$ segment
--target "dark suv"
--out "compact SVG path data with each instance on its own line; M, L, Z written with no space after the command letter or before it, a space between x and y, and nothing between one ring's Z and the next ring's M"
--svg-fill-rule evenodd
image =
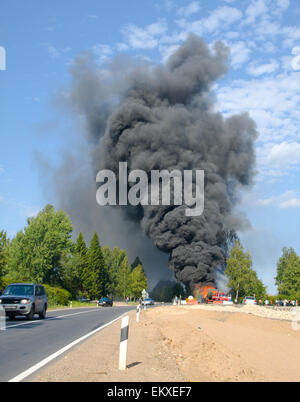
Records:
M107 297L101 297L103 298L99 299L97 303L98 307L102 306L103 307L109 306L112 307L113 305L113 300Z
M34 314L38 314L41 319L45 319L48 305L48 301L46 293L44 288L42 285L34 284L14 283L7 286L3 293L0 297L0 305L5 309L6 315L13 319L18 315L22 315L26 316L28 320L32 320L34 315Z

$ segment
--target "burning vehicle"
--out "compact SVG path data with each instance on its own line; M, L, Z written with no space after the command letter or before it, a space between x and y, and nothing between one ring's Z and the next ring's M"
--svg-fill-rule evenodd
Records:
M204 286L198 285L195 286L194 292L194 296L187 300L187 304L194 304L201 303L214 304L231 305L233 304L232 299L230 292L221 291L215 288L214 284L209 284Z

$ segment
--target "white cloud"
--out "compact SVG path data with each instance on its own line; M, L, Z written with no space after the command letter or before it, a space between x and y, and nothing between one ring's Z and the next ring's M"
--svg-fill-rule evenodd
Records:
M217 90L219 109L226 115L230 115L242 112L249 112L250 116L256 120L260 136L258 141L265 142L269 142L273 145L288 139L289 142L296 141L300 136L300 81L298 72L277 74L276 76L244 80L239 80L231 81L230 85L221 87Z
M231 63L234 69L238 68L247 61L249 60L251 51L245 42L241 41L234 43L230 45Z
M216 90L218 103L217 107L222 113L226 117L243 112L248 112L250 116L255 120L259 136L256 144L257 166L259 174L256 181L263 181L267 180L270 183L283 182L285 175L296 180L300 175L300 87L299 72L289 72L270 76L264 76L257 78L241 80L232 80L229 85L219 86Z
M288 9L290 5L290 0L277 0L275 6L276 7L274 12L276 15L280 15Z
M125 42L127 42L132 48L136 49L140 48L141 49L152 49L156 47L159 43L159 39L167 30L167 23L163 20L154 23L149 25L144 28L140 28L134 24L130 24L125 27L122 31L125 38Z
M287 166L300 163L300 143L296 142L293 142L289 143L285 141L284 141L279 144L275 144L271 149L268 158L268 160L272 163L279 165Z
M201 33L209 32L208 33L219 31L219 29L223 29L229 26L233 23L241 19L242 17L242 13L239 9L226 6L218 8L210 13L210 15L206 18L195 22L191 24L190 28L193 32L197 33L197 29Z
M93 46L93 50L97 58L97 62L100 64L110 59L113 54L113 51L111 47L107 45L101 44L97 44Z
M223 31L229 27L233 23L238 21L242 18L243 14L239 9L227 6L222 6L210 12L208 17L197 20L191 21L184 18L176 21L177 25L186 33L190 33L191 32L200 36L202 36L205 34L211 34L215 35L221 30Z
M179 45L163 45L159 47L159 50L162 56L163 62L163 63L167 63L166 62L169 58L179 47Z
M286 27L282 27L282 35L284 36L283 45L286 47L292 47L296 44L298 44L296 42L300 40L300 27L298 26L288 26Z
M276 21L271 21L268 16L266 16L262 18L260 22L255 25L255 30L254 34L256 39L262 41L262 43L265 43L267 38L273 40L277 37L277 36L282 35L282 26Z
M282 9L287 9L290 5L290 0L277 0L277 6Z
M278 205L282 208L300 208L300 198L292 198L290 199L282 202Z
M178 9L177 14L182 16L187 17L198 12L200 9L200 4L198 1L194 1L190 3L185 7L181 7L183 8Z
M271 41L266 41L268 42L263 43L263 47L266 52L268 53L272 53L276 52L277 48Z
M117 50L123 52L121 51L126 51L130 48L129 47L127 44L123 43L118 43L117 46Z
M60 56L60 52L52 45L49 45L47 49L48 49L48 53L54 58L58 57Z
M242 23L249 24L253 24L257 19L259 17L266 14L268 10L267 0L252 0L251 3L246 10L245 15L246 13L246 20Z
M260 75L273 73L275 71L279 68L279 63L274 59L272 59L269 63L263 64L258 65L253 63L249 66L247 70L250 75L256 76L260 76Z
M160 0L158 4L157 2L154 6L156 9L164 11L170 12L175 8L176 8L174 1L170 0Z
M252 202L251 206L248 199L247 207L269 207L271 206L283 209L294 208L299 208L300 206L300 199L299 192L294 190L290 190L281 194L269 197L269 198L262 199L258 199L252 198Z
M41 210L41 208L36 206L31 206L27 204L24 202L17 201L16 199L9 197L4 197L0 195L0 203L2 203L11 208L22 217L24 218L28 218L36 216Z
M228 31L230 32L226 32L225 35L227 39L236 39L240 37L240 33L236 31Z

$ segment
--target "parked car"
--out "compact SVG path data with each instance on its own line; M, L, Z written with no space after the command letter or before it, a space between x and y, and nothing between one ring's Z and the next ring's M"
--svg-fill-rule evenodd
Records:
M142 305L154 305L154 301L150 298L145 298L147 299L142 300Z
M14 283L7 286L3 293L0 297L0 303L9 318L14 319L18 315L24 315L28 320L32 320L35 314L38 314L41 319L45 319L48 305L48 300L47 295L43 286L36 284L32 284Z
M112 307L113 305L113 300L107 297L102 297L102 298L98 300L97 305L100 306L105 307L109 306Z
M247 296L243 299L242 303L245 304L250 305L248 304L255 305L257 304L256 298L255 300L255 297L251 296Z
M80 297L76 300L80 302L90 303L91 300L87 298L81 297Z

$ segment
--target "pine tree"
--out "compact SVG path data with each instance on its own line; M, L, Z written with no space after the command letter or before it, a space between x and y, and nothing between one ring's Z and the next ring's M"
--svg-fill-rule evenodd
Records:
M76 240L74 248L75 252L79 254L80 256L85 257L87 253L88 249L84 240L84 238L82 232L80 232Z
M83 280L83 285L88 294L91 299L95 299L106 295L107 293L109 283L108 280L108 274L97 233L95 233L91 241L89 249L87 253L87 263L86 267L84 271Z
M87 264L87 259L88 249L84 240L84 238L82 232L80 232L76 240L74 248L74 253L77 257L78 261L78 265L77 270L79 275L81 279L80 288L79 290L81 291L85 290L83 288L84 272L86 268Z
M143 270L143 265L141 260L140 260L139 256L137 256L131 265L131 269L134 270L139 264L142 268Z

